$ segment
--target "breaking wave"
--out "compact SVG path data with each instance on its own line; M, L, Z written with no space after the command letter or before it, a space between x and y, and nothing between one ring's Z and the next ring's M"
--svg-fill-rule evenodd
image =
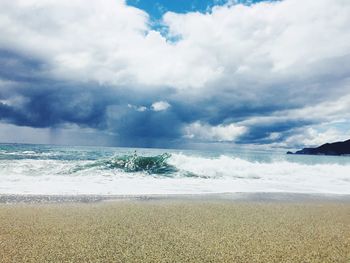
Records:
M167 175L172 174L178 171L176 167L168 163L168 159L172 156L168 152L160 155L152 156L141 156L136 153L129 155L125 155L119 156L109 159L101 160L75 168L73 172L81 171L81 170L94 168L107 169L118 169L123 171L129 173L141 172L149 174L158 174Z

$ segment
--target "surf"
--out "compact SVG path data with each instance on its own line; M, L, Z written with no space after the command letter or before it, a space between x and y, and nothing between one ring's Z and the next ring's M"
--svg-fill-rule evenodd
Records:
M278 153L242 152L236 151L231 153L192 151L182 151L154 149L139 149L136 153L134 149L122 148L64 147L46 146L11 145L2 147L0 162L0 192L8 194L89 194L104 195L163 194L234 193L239 192L274 192L307 193L350 194L350 159L346 157L290 156Z

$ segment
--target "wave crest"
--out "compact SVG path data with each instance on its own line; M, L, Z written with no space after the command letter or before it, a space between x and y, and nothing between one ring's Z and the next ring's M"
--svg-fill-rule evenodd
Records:
M130 173L141 172L149 174L156 174L169 175L174 173L178 171L176 167L168 163L167 160L172 156L168 152L160 155L152 156L140 156L135 152L134 154L115 157L107 160L103 160L88 164L82 167L78 167L75 171L78 171L91 168L110 169L119 169L125 172Z

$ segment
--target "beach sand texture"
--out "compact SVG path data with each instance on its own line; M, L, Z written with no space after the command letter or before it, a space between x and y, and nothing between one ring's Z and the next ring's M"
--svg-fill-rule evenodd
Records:
M6 262L350 262L350 204L339 202L294 202L290 203L266 202L250 202L161 200L163 201L113 201L84 204L80 203L68 204L0 204L0 262Z

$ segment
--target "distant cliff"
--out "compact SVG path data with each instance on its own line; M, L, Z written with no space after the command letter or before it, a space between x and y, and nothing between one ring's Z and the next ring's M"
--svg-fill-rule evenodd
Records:
M299 154L318 155L350 155L350 140L348 140L343 142L327 143L322 145L316 148L305 148L301 150L294 153L295 154ZM292 152L287 152L287 154L293 154Z

